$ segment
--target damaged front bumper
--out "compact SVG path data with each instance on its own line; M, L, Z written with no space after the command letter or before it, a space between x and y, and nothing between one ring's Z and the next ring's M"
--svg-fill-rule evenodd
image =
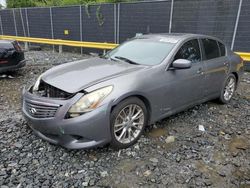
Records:
M76 149L87 148L105 145L106 143L110 142L111 138L110 132L109 117L110 112L108 104L102 106L92 111L75 118L67 118L68 111L73 104L81 98L83 94L79 93L73 97L69 99L64 100L41 97L34 95L24 89L23 92L23 98L22 109L24 116L32 130L41 138L51 143L60 145L66 148L71 149Z

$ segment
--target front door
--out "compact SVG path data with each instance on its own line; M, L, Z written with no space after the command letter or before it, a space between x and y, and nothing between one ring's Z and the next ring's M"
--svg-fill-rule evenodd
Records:
M193 39L184 43L178 51L175 56L173 61L180 59L184 59L191 60L192 64L191 68L187 69L181 69L169 68L165 73L166 87L165 91L164 96L166 96L165 104L165 109L172 111L176 111L185 107L190 106L197 103L203 99L205 95L204 88L205 80L204 69L204 65L201 59L201 54L200 47L199 43L197 39Z

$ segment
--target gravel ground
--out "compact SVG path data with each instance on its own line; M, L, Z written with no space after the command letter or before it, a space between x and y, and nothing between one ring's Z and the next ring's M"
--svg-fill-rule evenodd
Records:
M220 105L214 102L206 103L165 119L147 128L146 132L136 145L126 150L114 151L108 147L89 150L68 150L61 147L52 145L33 135L22 116L20 108L20 94L23 87L28 83L32 83L44 71L55 65L87 57L76 54L65 53L61 55L51 52L39 51L25 53L28 60L27 66L17 72L9 73L10 77L0 76L0 83L0 184L2 188L11 187L83 187L87 186L100 187L218 187L250 187L250 73L246 73L236 94L229 105ZM200 131L199 127L204 127L205 131Z

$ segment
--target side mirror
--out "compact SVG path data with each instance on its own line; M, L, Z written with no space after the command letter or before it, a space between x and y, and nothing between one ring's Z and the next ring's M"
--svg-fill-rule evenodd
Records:
M173 68L180 69L187 69L191 68L192 63L191 62L190 60L182 59L178 59L174 61L172 65Z

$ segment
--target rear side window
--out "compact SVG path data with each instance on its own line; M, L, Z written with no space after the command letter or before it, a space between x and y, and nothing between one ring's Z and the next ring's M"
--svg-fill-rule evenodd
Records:
M218 42L220 50L220 54L221 56L225 56L225 45L219 42Z
M203 47L204 47L205 57L206 60L214 59L215 58L220 57L220 53L217 43L217 41L210 39L202 39Z
M195 63L201 61L201 56L198 40L196 39L192 40L191 40L183 44L183 45L179 50L175 56L174 60L181 59L185 59L189 60L193 63Z
M8 42L1 43L0 41L0 48L3 49L13 49L14 48L12 43Z

